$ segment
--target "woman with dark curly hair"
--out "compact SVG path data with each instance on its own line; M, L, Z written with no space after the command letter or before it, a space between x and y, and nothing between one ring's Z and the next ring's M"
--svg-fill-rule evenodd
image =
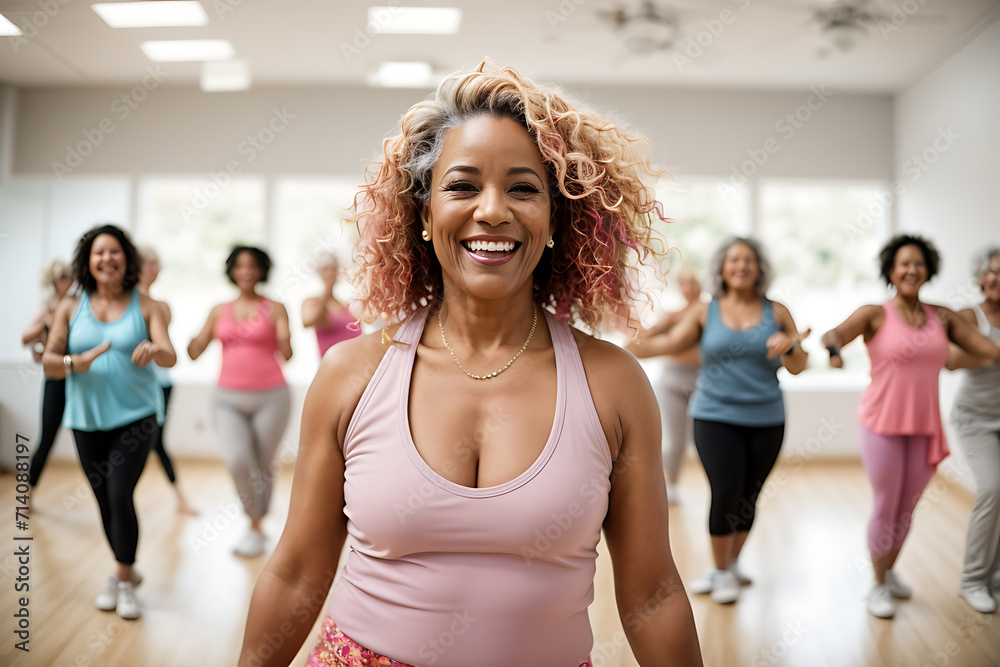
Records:
M874 510L868 524L867 537L876 585L867 600L868 611L878 618L892 618L895 613L894 599L908 599L913 591L892 571L910 527L913 510L940 462L949 454L939 407L938 377L948 358L949 340L969 353L995 360L1000 359L1000 348L948 308L920 302L919 289L938 273L940 262L939 253L931 242L919 236L897 235L884 246L879 255L880 273L886 284L896 289L895 297L880 305L863 305L838 326L825 334L821 340L829 351L831 367L842 368L840 348L862 335L871 360L871 382L862 396L858 411L862 459L874 492Z
M274 476L272 465L288 421L291 408L290 393L284 378L279 360L288 361L292 356L288 315L284 306L257 293L257 285L267 280L271 264L268 254L257 247L236 246L226 260L226 276L239 290L239 295L234 301L214 306L200 332L189 344L187 351L191 360L197 360L214 338L222 343L222 365L213 399L213 417L222 448L225 463L231 474L249 523L248 529L233 548L236 555L249 558L261 556L267 546L261 523L269 508Z
M346 538L351 547L310 665L429 665L448 667L588 665L593 641L587 610L592 599L597 545L603 528L614 565L617 600L630 645L641 665L701 665L698 640L688 601L671 555L656 399L641 368L628 352L571 328L570 321L593 328L606 318L628 319L636 284L629 264L647 252L655 206L644 142L510 70L483 66L445 79L432 99L413 106L402 119L402 133L387 141L359 197L356 283L367 321L380 316L395 323L379 334L343 341L328 352L306 398L288 523L253 596L239 665L287 665L306 638L330 586Z
M709 480L712 495L708 525L715 568L690 583L691 593L710 594L714 602L727 605L738 600L741 585L752 583L738 568L738 558L753 526L758 496L778 457L784 436L785 409L776 371L782 367L796 375L807 366L808 354L800 347L801 336L787 307L765 297L771 280L771 268L758 241L733 236L724 240L715 254L710 267L712 302L695 304L677 325L661 334L634 341L627 347L640 357L682 353L697 345L702 359L696 385L688 410L693 420L694 443Z
M64 427L72 429L81 463L98 501L103 527L117 563L117 573L97 597L95 606L104 611L114 610L124 619L136 619L142 613L133 588L142 580L134 570L139 530L133 494L158 430L157 422L163 412L163 398L149 362L165 367L173 366L177 358L169 339L162 304L142 294L137 287L140 262L137 251L126 234L116 226L106 225L89 230L79 241L73 260L73 273L81 294L65 297L57 307L42 362L47 378L66 379Z

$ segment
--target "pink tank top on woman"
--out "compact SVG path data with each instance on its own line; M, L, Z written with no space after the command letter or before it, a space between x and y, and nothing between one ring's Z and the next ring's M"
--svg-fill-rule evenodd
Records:
M576 667L587 659L593 640L587 609L593 598L596 550L607 508L612 464L608 444L592 400L580 356L570 328L545 312L556 357L557 395L554 423L543 451L531 467L515 479L498 486L471 489L442 478L424 462L413 443L409 429L408 404L412 367L427 315L425 308L404 323L367 387L350 422L344 444L345 468L344 493L350 549L344 571L331 597L330 615L345 634L369 649L407 664L441 667ZM508 415L497 413L485 430L501 430Z
M949 451L943 428L939 404L938 377L948 357L948 338L940 318L932 307L922 304L926 322L922 327L915 327L906 322L891 301L883 304L884 320L880 328L866 344L871 361L871 382L862 395L858 411L859 423L870 431L882 435L925 435L931 437L927 463L936 465L949 455Z
M356 322L356 318L350 314L349 310L345 307L336 313L331 313L326 324L322 327L316 326L316 335L321 358L328 349L338 342L360 336L360 329L351 328L352 323Z
M224 304L213 333L222 343L222 363L218 383L221 388L243 391L264 391L284 386L285 382L277 356L279 350L275 323L272 314L272 301L261 297L257 312L246 321L237 322L232 315L232 303Z

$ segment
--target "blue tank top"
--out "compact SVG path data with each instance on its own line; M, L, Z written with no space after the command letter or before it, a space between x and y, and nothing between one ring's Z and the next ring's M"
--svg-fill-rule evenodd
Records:
M692 418L744 426L777 426L785 423L784 405L776 374L781 365L779 358L767 359L766 340L780 329L775 320L772 302L764 300L761 320L755 328L744 331L730 329L722 322L717 301L713 299L709 305L700 343L701 365L695 391L689 406L689 413Z
M143 340L148 340L148 332L139 304L139 292L133 288L130 303L123 315L115 322L100 322L93 314L88 294L84 293L70 323L68 345L68 354L81 354L109 340L111 348L95 359L87 372L69 374L66 379L66 407L63 422L64 427L84 431L109 431L155 414L162 422L164 407L162 392L151 367L140 368L131 363L131 356L136 346Z

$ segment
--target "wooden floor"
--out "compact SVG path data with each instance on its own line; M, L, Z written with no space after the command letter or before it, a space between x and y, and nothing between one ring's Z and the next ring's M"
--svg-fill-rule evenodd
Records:
M733 606L718 606L705 596L691 596L706 666L922 666L977 667L1000 664L1000 617L975 613L956 595L966 527L972 504L970 494L937 477L929 486L897 570L916 589L912 601L900 603L895 621L883 621L866 614L863 601L872 581L863 537L872 494L859 464L812 463L779 467L765 487L754 532L744 552L743 569L756 580ZM266 559L241 560L229 550L244 527L230 479L221 464L180 462L179 479L201 512L196 518L177 514L173 496L158 463L152 458L137 491L141 530L138 566L146 580L138 590L146 609L141 621L127 622L93 608L93 598L112 569L112 557L102 534L95 502L78 466L55 463L47 469L36 492L28 532L16 531L9 511L8 537L0 559L3 629L0 635L0 666L214 667L235 665L252 587ZM705 478L696 461L687 462L682 481L683 503L671 510L672 543L681 573L687 582L703 573L710 561L706 524L708 492ZM614 603L609 560L602 544L591 616L595 634L594 667L624 667L637 665L624 642ZM16 610L14 545L30 544L30 654L15 650L11 618ZM286 514L291 472L286 469L277 485L273 513L264 523L274 542ZM0 476L0 495L8 508L16 492L12 475ZM34 536L32 542L13 542L13 534ZM294 664L304 666L311 640Z

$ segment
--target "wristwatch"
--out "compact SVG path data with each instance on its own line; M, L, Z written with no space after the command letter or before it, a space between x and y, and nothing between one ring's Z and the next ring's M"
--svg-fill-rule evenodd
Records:
M73 373L73 363L71 355L68 354L63 356L63 363L68 375L69 374Z

